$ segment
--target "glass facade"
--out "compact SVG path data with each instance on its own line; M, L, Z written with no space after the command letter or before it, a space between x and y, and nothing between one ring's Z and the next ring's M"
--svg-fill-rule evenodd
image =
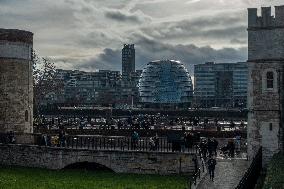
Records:
M191 102L192 98L193 90L192 81L190 76L186 68L179 61L169 60L160 60L156 61L153 61L147 64L142 73L138 84L139 90L140 101L143 103L161 103L159 104L168 103L186 103Z
M204 64L195 65L194 70L195 86L194 90L194 94L195 104L200 107L246 107L247 91L247 85L248 69L247 64L243 62L237 63L220 63L216 64L213 62L208 62Z

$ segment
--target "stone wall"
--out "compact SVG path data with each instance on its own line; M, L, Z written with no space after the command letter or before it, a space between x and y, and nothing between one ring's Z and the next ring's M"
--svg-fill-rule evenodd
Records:
M284 6L275 7L275 16L271 16L271 7L261 7L261 16L257 16L257 8L248 9L248 64L249 68L248 91L248 137L248 157L251 161L258 150L262 145L263 153L263 163L265 167L274 154L281 150L282 142L282 130L281 126L283 121L283 97L284 85L283 81L284 49ZM267 72L273 73L273 87L267 87Z
M6 145L2 144L0 147L0 163L3 165L11 165L18 166L35 167L51 169L62 169L67 166L76 163L83 162L98 163L118 173L128 173L151 174L160 174L164 175L173 174L191 174L194 170L194 165L192 160L195 154L174 153L168 152L153 152L123 151L106 151L66 149L24 145Z
M284 46L281 44L284 44L284 6L279 6L275 8L275 17L271 15L271 7L262 7L261 16L257 16L257 9L253 8L248 10L248 29L249 33L248 40L249 45L248 48L248 59L251 60L283 60L284 58Z
M0 132L14 131L18 133L33 133L33 89L32 66L31 59L33 40L33 34L30 32L18 30L0 29Z
M248 96L248 106L249 110L248 115L248 134L247 138L248 142L248 156L251 161L258 150L262 145L263 153L263 161L264 167L272 156L280 150L281 142L281 127L280 129L281 104L279 83L281 81L280 77L283 70L283 63L279 62L266 62L259 63L249 62L249 73ZM266 70L275 70L275 88L271 90L266 90L264 84L265 74ZM282 90L283 90L283 86L281 83Z

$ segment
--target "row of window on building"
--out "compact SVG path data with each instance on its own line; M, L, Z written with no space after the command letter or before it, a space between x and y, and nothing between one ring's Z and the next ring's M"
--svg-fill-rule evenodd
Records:
M232 63L221 63L207 62L207 63L194 66L194 94L193 105L197 107L246 107L247 92L248 68L246 62Z
M86 72L75 70L67 70L57 69L56 82L61 81L64 86L54 93L49 93L43 101L43 104L62 103L73 103L90 104L107 105L111 104L117 107L122 107L126 105L131 106L141 103L141 98L139 95L139 81L143 75L141 70L129 73L127 78L123 79L123 75L119 71L103 70L96 72ZM207 108L212 107L224 107L228 108L235 107L245 108L247 103L247 93L248 71L247 63L243 62L235 63L218 63L208 62L208 63L196 65L194 67L194 85L193 96L192 93L188 95L191 99L191 103L188 103L188 97L186 101L190 106L195 107ZM273 92L273 91L277 90L277 72L274 70L264 70L262 77L262 85L263 91ZM145 80L144 85L141 85L143 94L147 91L153 88L146 88L147 82L147 78ZM174 97L169 98L171 102L175 102ZM162 94L161 96L163 102L165 99ZM163 75L165 81L169 79Z

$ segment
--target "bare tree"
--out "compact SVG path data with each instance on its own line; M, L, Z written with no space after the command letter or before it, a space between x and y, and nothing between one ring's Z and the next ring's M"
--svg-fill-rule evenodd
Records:
M40 107L44 100L46 96L47 95L52 93L56 95L59 95L62 90L64 85L62 81L55 76L57 76L56 67L54 63L51 59L47 58L41 58L33 51L32 61L33 65L33 81L34 99L34 103L35 113L38 114L40 113Z

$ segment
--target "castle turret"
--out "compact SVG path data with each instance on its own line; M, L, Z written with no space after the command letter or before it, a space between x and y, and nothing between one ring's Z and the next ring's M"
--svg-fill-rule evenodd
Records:
M13 131L20 134L29 133L33 133L33 90L32 69L32 65L31 61L33 44L33 33L26 31L11 29L0 29L0 132L4 132Z
M271 7L262 7L261 12L261 16L257 16L257 9L248 9L248 66L249 70L248 87L248 107L249 111L248 116L248 156L251 161L259 148L262 147L263 159L264 167L273 155L283 149L282 131L283 119L283 100L284 84L283 80L284 52L284 6L280 6L275 8L275 16L271 16Z

